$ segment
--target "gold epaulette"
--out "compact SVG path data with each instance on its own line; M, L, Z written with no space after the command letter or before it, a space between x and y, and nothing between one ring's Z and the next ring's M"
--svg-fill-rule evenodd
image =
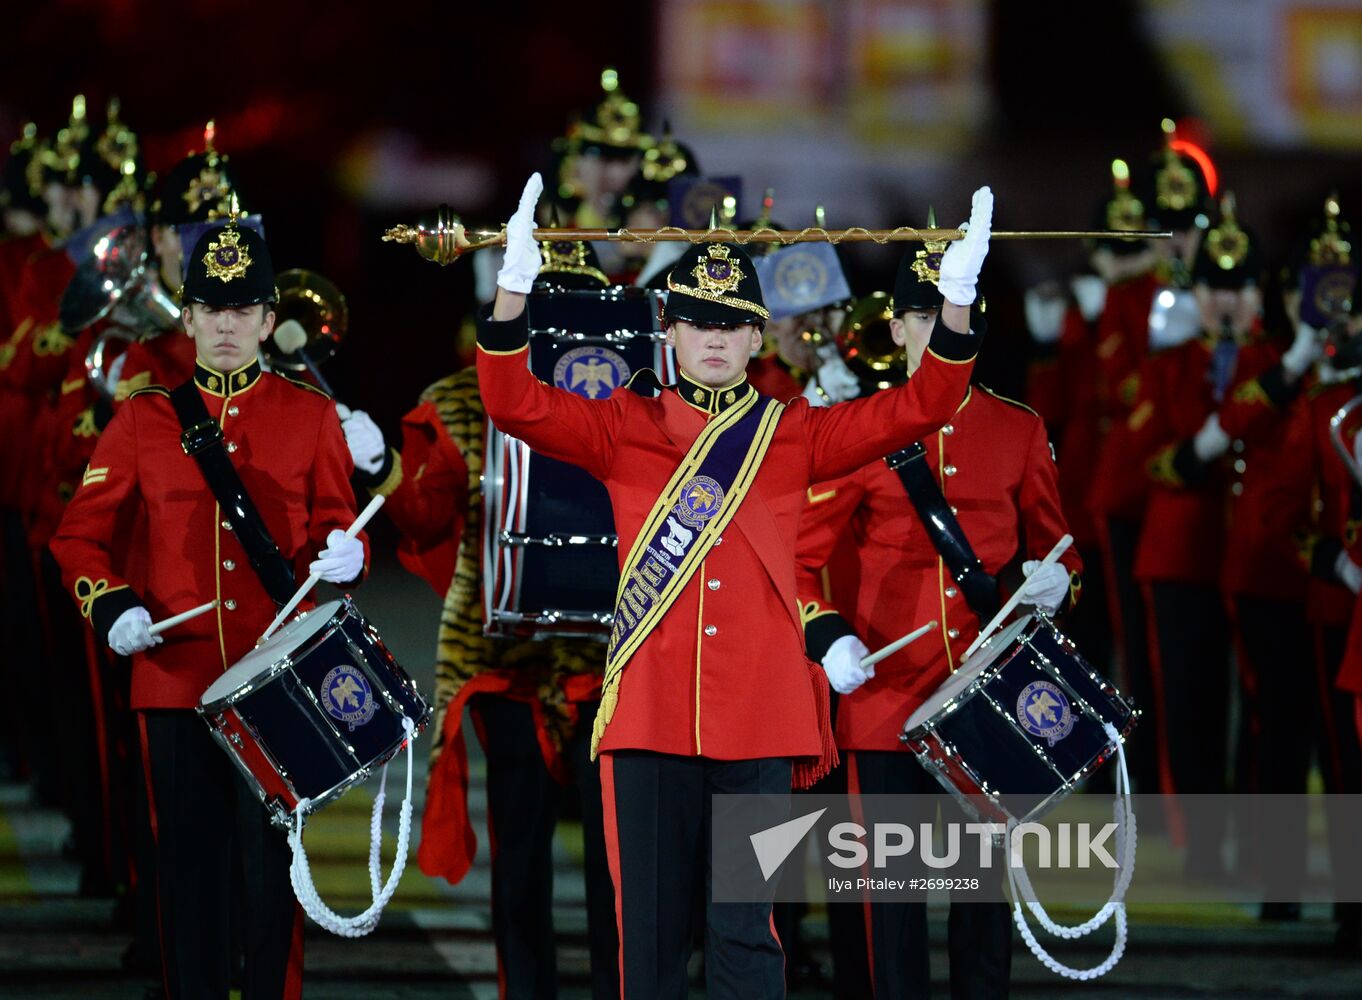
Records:
M1040 415L1034 409L1019 401L1002 395L988 387L980 383L976 383L978 387L991 396L1005 403L1021 409L1035 416L1039 419Z
M276 370L273 373L279 376L284 380L294 386L317 394L328 400L332 398L328 393L314 385L302 379L294 377L282 371Z
M163 385L157 384L152 384L136 390L130 393L127 398L132 399L141 396L151 394L158 394L170 398L170 392L168 388Z

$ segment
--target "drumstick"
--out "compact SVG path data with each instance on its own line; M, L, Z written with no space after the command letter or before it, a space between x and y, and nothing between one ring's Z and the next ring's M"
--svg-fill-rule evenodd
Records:
M215 599L192 609L150 625L148 630L151 635L157 635L166 630L214 609L218 606L219 601Z
M925 625L894 641L877 651L861 659L860 665L863 670L877 663L907 645L915 641L938 627L938 621L931 621Z
M313 572L307 579L303 585L297 590L260 638L259 642L267 640L319 581L320 577ZM369 503L345 532L346 538L354 538L382 505L384 501L383 495L375 495Z
M1021 600L1026 590L1026 584L1035 573L1046 566L1054 564L1073 542L1072 534L1065 534L1032 572L996 615L980 633L967 650L962 659L962 663L997 629Z

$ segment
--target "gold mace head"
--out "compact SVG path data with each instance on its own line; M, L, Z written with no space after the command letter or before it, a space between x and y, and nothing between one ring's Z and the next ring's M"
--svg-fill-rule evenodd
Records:
M467 252L501 241L501 233L493 231L474 231L472 240L458 215L447 205L442 204L431 214L420 219L413 225L399 225L387 230L383 237L383 241L412 244L423 258L444 266L453 262Z

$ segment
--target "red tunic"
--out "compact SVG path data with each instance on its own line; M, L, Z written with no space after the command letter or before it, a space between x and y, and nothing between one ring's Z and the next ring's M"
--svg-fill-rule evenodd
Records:
M1150 481L1150 490L1135 560L1135 577L1143 582L1161 581L1219 585L1224 551L1227 495L1232 483L1236 451L1206 466L1193 456L1191 440L1216 408L1209 378L1213 342L1205 336L1149 357L1141 368L1139 397L1127 424L1134 447L1131 457ZM1276 364L1276 350L1260 340L1240 347L1236 367L1236 379L1252 379Z
M1219 411L1222 428L1235 439L1229 459L1228 522L1221 586L1227 593L1290 602L1304 602L1309 568L1300 560L1298 534L1312 519L1311 483L1314 476L1311 428L1308 409L1296 386L1288 389L1282 378L1280 365L1275 365L1260 377L1241 380Z
M1140 470L1140 460L1126 424L1140 390L1140 369L1146 357L1148 345L1148 319L1159 281L1152 272L1109 287L1097 332L1098 404L1099 430L1105 437L1093 475L1089 504L1101 521L1110 515L1137 521L1143 510L1149 483Z
M1034 362L1028 374L1027 399L1045 422L1057 444L1060 494L1063 500L1065 516L1079 548L1097 545L1100 537L1093 513L1087 502L1106 436L1098 393L1098 372L1095 325L1086 321L1077 307L1069 307L1065 316L1055 356Z
M165 642L133 657L132 708L191 708L214 679L251 649L276 610L222 514L197 465L180 447L181 426L165 388L153 387L136 394L120 409L101 436L82 484L71 501L51 546L65 581L104 642L111 624L127 608L144 605L156 621L218 597L221 607L164 633ZM356 515L349 477L353 467L332 401L324 394L259 369L256 362L229 377L229 395L205 388L205 367L197 375L208 412L221 423L234 465L280 550L301 582L330 530L347 528ZM129 577L124 576L111 549L117 532L142 530L150 540L150 557Z
M747 497L724 534L623 671L616 710L599 746L603 751L637 749L731 760L773 757L822 757L818 707L806 657L795 582L797 527L811 483L841 476L931 433L949 419L965 393L979 337L951 333L939 323L921 369L906 386L823 410L797 399L786 407ZM527 333L523 316L514 322L482 324L477 372L488 417L545 455L582 466L607 485L623 560L656 500L711 415L667 389L651 400L626 390L596 402L542 384L529 372L524 355Z
M939 629L876 664L876 676L838 703L836 734L838 747L853 750L897 750L903 723L957 666L981 627L925 532L897 473L878 460L841 479L814 485L800 528L798 556L800 597L807 626L826 616L845 632L837 613L872 651L933 620ZM1068 530L1060 505L1058 474L1043 422L1031 411L975 386L948 425L925 439L927 459L985 571L995 575L1016 559L1042 558ZM819 572L841 539L850 540L860 567L859 586L849 606L824 599ZM1083 563L1075 547L1061 557L1076 587Z

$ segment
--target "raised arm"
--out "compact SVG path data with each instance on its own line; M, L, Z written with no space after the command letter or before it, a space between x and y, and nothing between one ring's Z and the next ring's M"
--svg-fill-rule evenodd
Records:
M920 365L906 385L808 415L811 475L814 480L837 478L908 445L937 430L951 419L964 397L982 337L971 332L970 306L975 300L978 275L987 254L991 230L993 195L987 186L974 192L970 219L964 227L967 235L951 244L942 256L935 282L943 302Z
M544 385L529 370L527 362L529 331L525 302L541 263L538 246L533 237L534 209L543 184L537 172L528 181L517 210L507 224L506 260L498 276L498 291L490 313L479 318L477 364L480 388L487 415L498 428L528 443L535 451L579 466L603 479L610 466L627 393L617 392L605 401L590 401L570 392Z

